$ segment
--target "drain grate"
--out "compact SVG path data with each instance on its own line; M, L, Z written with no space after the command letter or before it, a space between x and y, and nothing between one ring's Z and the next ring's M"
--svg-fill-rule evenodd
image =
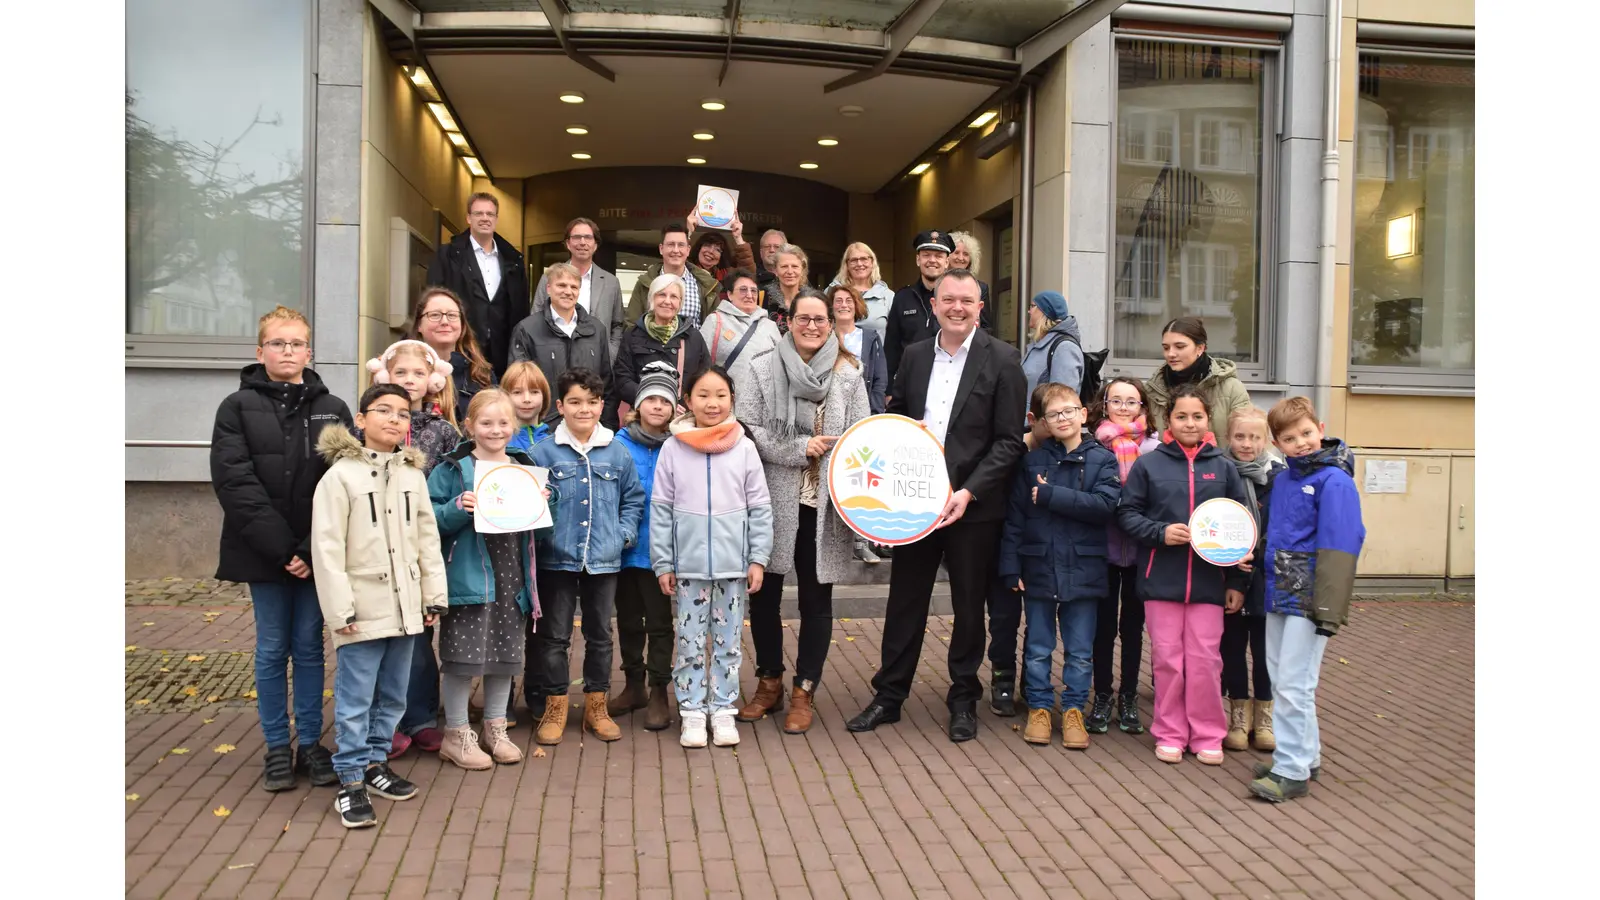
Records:
M255 698L247 695L254 690L254 653L247 651L224 651L141 650L125 654L125 702L127 713L138 714L193 711L208 708L255 709Z

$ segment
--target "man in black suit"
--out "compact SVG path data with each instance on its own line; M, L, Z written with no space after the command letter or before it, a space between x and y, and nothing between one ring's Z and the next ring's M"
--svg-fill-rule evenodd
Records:
M522 253L497 234L498 202L490 193L478 192L469 197L468 214L469 229L441 247L427 274L428 284L451 288L464 302L469 325L497 376L503 375L509 363L513 328L530 314L531 299L526 268Z
M936 279L932 307L940 328L932 338L908 345L897 370L887 411L917 419L943 444L952 493L931 535L895 550L882 641L882 666L871 682L876 695L867 708L846 725L851 732L864 732L897 720L912 683L929 611L930 597L940 562L947 568L955 622L949 649L949 737L957 743L976 737L976 707L983 690L978 674L985 647L985 609L989 585L996 576L996 556L1013 468L1025 450L1022 429L1029 390L1017 350L980 329L981 302L979 281L967 270L950 270Z

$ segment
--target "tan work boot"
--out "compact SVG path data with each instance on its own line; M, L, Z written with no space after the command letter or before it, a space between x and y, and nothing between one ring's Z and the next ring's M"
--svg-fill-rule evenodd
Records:
M1272 726L1272 701L1255 700L1253 713L1254 719L1254 748L1261 751L1273 751L1276 747L1275 737Z
M1225 749L1231 751L1243 751L1249 748L1249 735L1251 730L1252 708L1252 701L1246 699L1240 700L1229 698L1226 701L1228 709L1228 730L1223 743Z
M1066 710L1062 717L1062 747L1069 749L1088 749L1090 742L1089 735L1086 729L1082 709L1074 707Z
M790 707L783 724L783 730L789 734L802 734L808 731L814 720L813 690L797 685L792 688L790 696Z
M568 711L568 699L566 694L546 696L546 705L537 730L536 737L537 742L542 745L555 745L560 743L566 726Z
M767 715L782 710L782 677L758 678L757 690L747 705L740 710L737 717L739 721L748 722L759 721Z
M1030 708L1028 714L1028 721L1023 733L1024 740L1030 744L1049 745L1053 729L1050 710L1043 708Z
M611 717L607 709L607 698L603 691L585 693L585 709L582 727L600 739L608 742L618 740L621 736L620 728Z
M493 767L493 760L479 748L477 738L468 725L456 727L446 727L443 731L443 739L439 752L441 758L467 770L485 770Z
M483 722L483 744L495 763L503 765L512 765L522 762L523 754L507 734L507 722L505 718L498 719L488 719Z
M628 677L624 688L614 697L608 701L607 708L609 714L613 717L627 714L634 710L642 708L647 704L647 696L645 680L643 675Z
M672 685L653 685L649 690L649 697L644 716L644 729L657 732L666 728L671 724L672 712L675 705Z

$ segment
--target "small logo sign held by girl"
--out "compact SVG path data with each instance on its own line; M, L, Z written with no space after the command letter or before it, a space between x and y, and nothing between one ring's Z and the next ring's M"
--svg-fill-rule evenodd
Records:
M1189 522L1190 543L1196 554L1206 561L1219 566L1237 565L1253 548L1257 539L1257 527L1254 519L1244 506L1228 498L1215 498L1199 505L1194 511Z

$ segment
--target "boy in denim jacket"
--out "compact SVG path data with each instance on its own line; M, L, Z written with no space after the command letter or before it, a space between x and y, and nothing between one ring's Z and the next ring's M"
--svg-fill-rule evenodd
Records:
M565 728L568 706L569 654L574 614L580 606L585 647L583 674L585 701L583 727L602 740L616 741L622 734L606 708L613 654L611 626L623 551L636 543L646 500L631 454L599 420L604 404L604 381L592 370L576 366L558 376L555 393L561 420L551 435L534 446L532 454L536 464L549 470L548 496L555 527L539 532L537 585L543 614L535 631L531 620L523 690L531 713L543 713L535 736L541 745L559 744Z

